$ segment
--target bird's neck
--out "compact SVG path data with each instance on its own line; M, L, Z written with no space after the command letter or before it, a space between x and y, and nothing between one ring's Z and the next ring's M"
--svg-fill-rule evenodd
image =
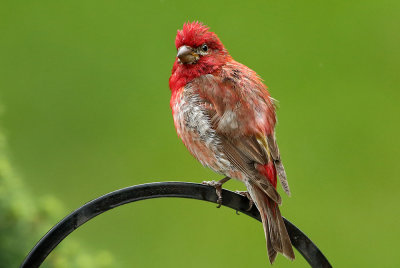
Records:
M172 93L173 93L183 87L194 79L203 75L210 74L215 72L219 70L223 65L227 63L227 58L217 59L213 58L209 58L199 62L195 64L181 64L176 59L173 66L172 73L169 80L169 86Z

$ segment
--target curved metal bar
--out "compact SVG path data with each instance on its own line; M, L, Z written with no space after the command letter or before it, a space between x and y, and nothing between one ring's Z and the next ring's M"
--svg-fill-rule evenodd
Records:
M127 187L104 195L87 203L67 216L52 228L35 246L27 256L20 267L27 268L32 268L39 267L54 248L66 237L77 228L96 216L104 212L124 204L141 200L164 197L173 197L197 199L216 203L217 199L214 188L209 186L195 183L179 182L157 182ZM312 241L294 225L284 218L284 221L293 245L303 256L312 267L331 267L327 259ZM261 221L258 210L254 207L248 212L248 199L245 197L230 191L223 189L222 193L223 201L223 205L231 208Z

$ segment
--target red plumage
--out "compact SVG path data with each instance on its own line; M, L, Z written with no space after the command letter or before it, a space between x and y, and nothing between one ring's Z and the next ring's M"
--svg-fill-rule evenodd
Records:
M178 135L191 153L195 157L204 165L219 173L244 182L252 199L260 212L263 222L269 257L272 264L278 251L291 259L295 259L291 244L278 207L282 200L276 190L278 174L285 193L290 194L285 171L282 164L274 133L276 118L274 102L260 78L253 70L233 60L215 33L209 31L208 27L198 22L184 24L183 29L178 31L175 42L178 52L169 81L169 85L172 93L170 104L173 114L174 122Z

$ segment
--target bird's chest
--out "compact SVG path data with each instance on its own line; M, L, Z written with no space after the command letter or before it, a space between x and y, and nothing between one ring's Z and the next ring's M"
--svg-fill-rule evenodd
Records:
M172 108L173 112L174 123L178 134L187 146L191 146L193 142L201 144L211 149L219 145L218 137L214 129L212 128L210 119L205 106L206 106L205 101L196 94L189 91L190 92L183 90L175 96L174 104Z
M218 135L212 127L210 118L207 112L205 101L193 92L182 90L173 97L171 108L172 108L175 127L178 135L182 140L185 145L194 157L198 159L203 165L210 167L218 172L224 169L225 161L224 156L220 151L220 143Z

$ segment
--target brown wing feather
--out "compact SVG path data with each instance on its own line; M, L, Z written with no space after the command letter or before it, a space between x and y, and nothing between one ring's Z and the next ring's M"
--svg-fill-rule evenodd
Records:
M280 154L278 146L274 135L268 135L267 138L267 143L272 157L274 161L274 163L279 179L281 183L282 187L287 195L289 196L291 195L289 186L285 170L280 158Z
M243 146L237 144L242 144L240 140L235 140L235 143L223 136L221 136L221 148L224 153L230 161L234 166L245 174L247 178L255 184L276 203L281 204L281 198L279 194L275 188L270 181L266 179L256 171L255 167L255 163L260 163L254 158L250 158L251 154L246 151L240 150Z
M257 140L254 136L249 136L247 137L241 137L236 144L237 148L247 157L255 162L259 163L259 164L263 165L268 163L268 157L264 148L261 147Z

